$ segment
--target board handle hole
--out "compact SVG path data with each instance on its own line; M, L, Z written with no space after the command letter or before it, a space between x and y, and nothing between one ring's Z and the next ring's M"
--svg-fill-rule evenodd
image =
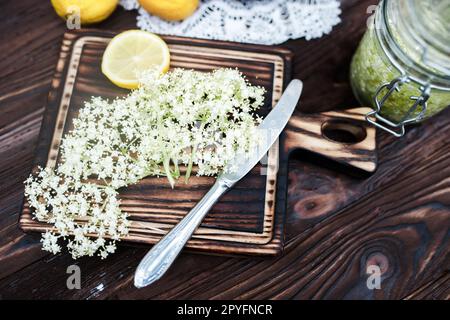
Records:
M350 144L355 144L364 140L367 136L367 132L365 128L361 125L357 123L351 121L343 120L330 120L323 123L321 130L324 137L332 141L341 143Z

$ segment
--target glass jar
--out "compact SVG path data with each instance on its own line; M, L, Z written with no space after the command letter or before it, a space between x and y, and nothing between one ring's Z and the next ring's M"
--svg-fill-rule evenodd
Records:
M369 122L399 137L405 134L405 125L422 121L444 109L450 105L450 0L383 0L379 4L372 20L353 58L350 71L351 83L354 93L362 105L369 106L374 109L365 117Z

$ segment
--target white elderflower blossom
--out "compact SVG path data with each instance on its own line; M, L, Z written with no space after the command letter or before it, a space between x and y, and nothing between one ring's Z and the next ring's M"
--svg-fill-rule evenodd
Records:
M34 211L35 218L52 224L55 229L44 234L42 240L44 250L56 253L61 249L57 242L59 238L71 237L67 246L74 258L86 255L91 256L97 253L103 258L115 250L115 241L128 233L126 214L120 210L116 189L132 184L149 175L166 176L172 188L180 176L180 165L186 165L185 182L189 177L195 165L198 175L217 175L236 154L248 151L260 140L257 126L261 120L255 113L264 102L264 89L250 85L238 70L221 69L206 73L189 70L176 69L160 77L153 72L143 73L140 87L127 96L110 101L97 97L86 103L73 122L73 130L64 136L61 146L61 162L54 173L47 168L26 180L26 193L30 206ZM95 235L98 239L92 239L89 235Z
M121 211L119 207L120 202L117 197L117 192L113 187L96 185L78 180L65 176L58 175L50 169L40 169L38 174L27 179L26 183L25 192L31 208L35 209L34 214L39 221L44 221L53 225L54 229L44 233L42 239L43 249L55 254L59 252L61 248L56 242L61 238L72 237L68 238L68 247L74 259L85 255L93 256L97 251L101 258L112 252L115 247L114 242L128 233L128 225L127 214ZM90 239L91 234L97 235L99 239ZM105 238L112 239L105 242Z

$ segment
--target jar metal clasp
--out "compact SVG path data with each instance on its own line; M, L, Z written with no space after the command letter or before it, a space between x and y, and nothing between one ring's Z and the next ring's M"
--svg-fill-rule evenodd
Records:
M366 120L377 127L390 133L397 137L402 137L405 133L405 125L417 122L423 119L427 109L427 102L430 96L431 89L429 85L423 86L420 88L421 96L412 96L409 98L415 102L413 104L405 116L398 122L394 122L386 118L381 115L383 106L387 100L395 91L399 92L402 85L411 81L411 78L407 75L401 75L390 82L382 85L378 88L373 98L376 109L370 112L366 116ZM420 110L419 115L413 116L417 110ZM387 92L383 94L387 89Z

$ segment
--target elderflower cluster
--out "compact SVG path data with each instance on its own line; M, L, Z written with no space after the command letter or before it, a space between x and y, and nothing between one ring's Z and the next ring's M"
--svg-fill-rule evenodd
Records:
M61 163L54 173L44 169L26 181L26 194L37 220L52 223L55 229L44 234L42 240L44 249L54 253L59 252L58 239L73 235L73 239L69 239L68 248L74 258L99 252L102 257L115 251L115 241L127 233L126 214L120 211L116 189L132 184L149 175L166 176L172 188L180 177L180 165L186 166L185 181L187 181L195 165L197 175L215 175L225 169L227 164L236 154L249 151L259 140L257 126L261 120L255 113L263 104L264 89L250 85L238 70L220 69L207 73L190 70L177 69L161 76L153 72L143 73L140 87L127 96L110 101L97 97L86 103L73 122L73 130L64 136L61 146ZM91 239L89 235L96 235L97 239Z
M211 73L204 73L191 70L177 69L160 77L151 72L142 75L140 88L123 98L118 98L111 102L100 98L94 98L82 108L74 122L74 130L65 137L62 144L62 157L63 163L59 168L60 173L70 176L80 176L85 179L93 176L116 188L135 183L144 177L150 175L165 175L172 186L180 175L178 164L187 165L187 178L195 164L198 168L197 175L214 175L221 171L229 160L238 152L245 152L255 143L255 139L258 135L256 127L260 119L253 113L263 104L264 90L259 87L250 86L237 70L227 69L218 69Z
M34 209L34 215L37 220L47 222L53 225L53 230L47 232L42 236L43 249L56 254L62 249L57 242L59 238L65 239L70 235L74 236L69 240L68 248L74 259L85 255L92 256L97 252L102 258L115 251L115 241L128 233L128 222L126 213L122 212L119 207L119 201L117 197L117 192L113 187L103 186L77 180L70 177L64 177L47 168L39 171L37 175L29 177L25 182L25 191L30 207ZM89 234L96 234L96 239L88 237Z

